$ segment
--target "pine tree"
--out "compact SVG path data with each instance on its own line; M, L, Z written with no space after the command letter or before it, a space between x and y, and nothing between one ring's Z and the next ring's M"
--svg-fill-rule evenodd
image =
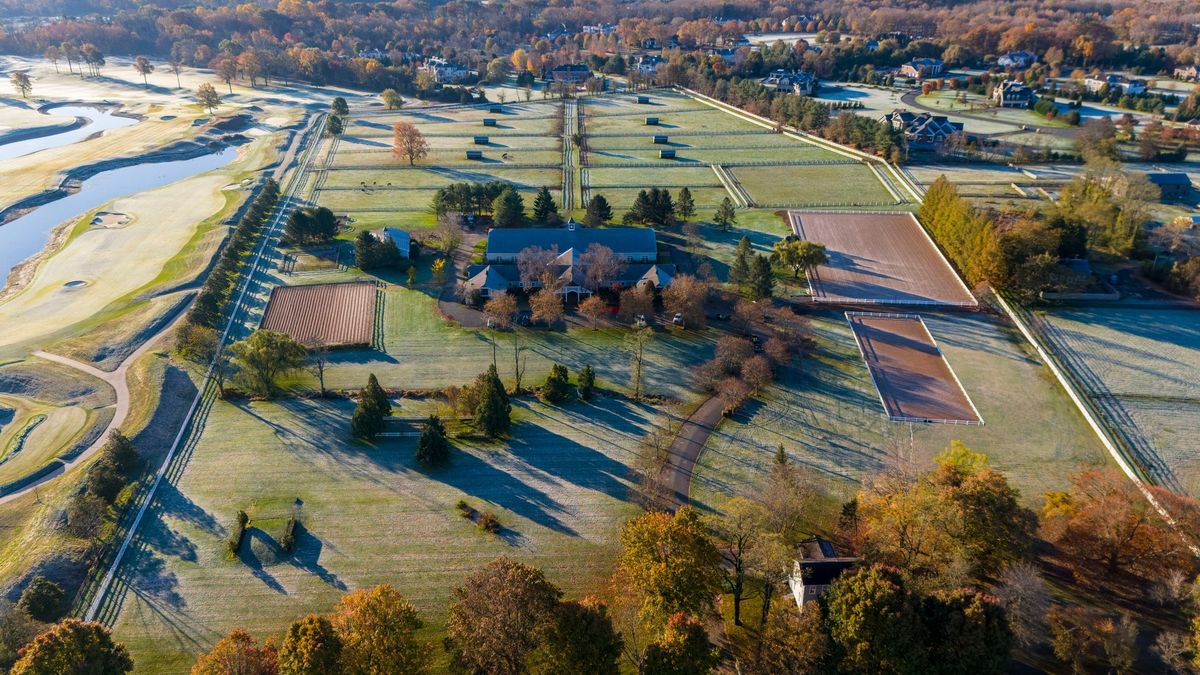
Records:
M479 403L475 411L474 423L477 429L489 437L494 438L508 433L511 428L511 406L508 401L508 397L498 376L495 365L491 365L488 370L483 380Z
M592 197L588 204L585 216L585 224L591 227L595 227L606 223L612 219L613 215L611 206L606 198L602 195L597 195Z
M548 187L543 186L539 191L535 199L533 210L533 217L535 221L545 224L552 224L558 220L558 207L550 193Z
M733 203L727 195L722 201L714 215L714 221L721 230L726 231L736 223L736 213Z
M373 409L378 410L381 417L389 417L392 413L391 405L386 393L379 384L376 375L370 373L364 396L371 399Z
M542 391L542 396L548 403L559 403L565 401L569 394L569 387L568 372L566 367L556 363L552 367Z
M492 201L493 224L498 227L517 227L523 225L525 219L524 202L521 196L511 187L507 187Z
M756 255L751 266L750 276L747 283L749 296L755 300L759 300L771 297L774 287L774 275L768 258L763 255Z
M591 365L586 365L581 371L578 377L577 386L577 391L580 398L586 401L591 399L594 393L595 381L595 371Z
M736 251L735 259L729 271L728 282L739 286L748 280L750 272L750 259L752 255L752 245L750 240L747 236L743 236L739 242Z
M676 212L682 220L689 220L695 213L695 206L693 197L688 187L684 186L679 192L676 208Z
M392 414L391 406L386 394L378 382L374 374L370 374L366 389L361 394L356 408L352 417L352 432L355 437L371 440L384 429L385 425L384 419Z
M448 461L450 446L443 423L437 415L431 415L427 421L421 433L415 455L416 460L425 466L439 466Z

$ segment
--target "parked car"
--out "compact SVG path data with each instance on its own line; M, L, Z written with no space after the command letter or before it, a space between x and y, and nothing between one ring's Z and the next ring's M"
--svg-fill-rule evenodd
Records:
M645 315L639 314L635 316L634 322L634 326L638 328L643 328L647 326L647 321Z
M676 313L672 319L672 324L677 326L684 327L685 323L682 313Z
M724 313L714 313L710 318L717 321L728 321L732 318L730 314Z

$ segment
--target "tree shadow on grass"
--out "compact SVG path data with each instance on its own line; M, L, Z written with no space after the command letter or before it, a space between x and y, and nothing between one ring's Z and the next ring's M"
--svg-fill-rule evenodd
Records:
M152 546L145 539L139 547L138 555L132 556L132 563L125 567L124 582L135 594L147 601L176 610L182 609L186 604L184 597L178 592L178 579L174 572L169 570L164 559L150 550ZM161 523L156 517L154 520Z
M268 534L258 527L251 526L246 529L238 554L239 560L249 568L254 577L262 582L270 589L280 594L286 595L288 591L265 569L269 565L276 564L285 554Z
M299 569L314 575L327 584L343 592L349 589L347 585L336 575L320 564L319 560L324 547L324 542L305 527L302 522L297 522L293 533L295 541L293 552L288 562Z

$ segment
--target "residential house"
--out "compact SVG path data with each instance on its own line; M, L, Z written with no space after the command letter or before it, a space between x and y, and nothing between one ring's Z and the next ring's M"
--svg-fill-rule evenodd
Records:
M998 107L1005 108L1020 108L1024 109L1031 108L1036 101L1036 96L1033 89L1016 80L1007 80L995 86L992 92L992 103Z
M776 69L760 82L766 87L784 90L791 90L795 93L805 95L812 95L816 85L816 77L809 71L790 71L783 69Z
M798 607L802 613L806 603L816 600L825 592L836 578L859 562L859 558L838 556L832 543L820 537L815 537L803 541L797 545L797 558L794 562L792 575L788 578L788 583Z
M571 84L579 84L584 82L592 77L591 69L585 64L580 63L558 65L549 70L545 79L557 82Z
M390 240L396 247L402 257L406 259L410 257L411 245L411 238L408 231L395 228L386 227L381 230L376 230L371 233L376 239L382 242Z
M1175 68L1173 74L1175 78L1183 80L1192 81L1200 80L1200 66L1195 65L1185 67Z
M639 58L636 67L639 72L643 73L652 74L656 73L659 65L667 63L665 59L657 55L644 55Z
M952 136L963 132L963 123L951 121L945 116L925 112L915 113L906 110L898 109L883 116L881 121L902 132L911 149L934 149Z
M657 39L658 38L651 37L643 39L640 44L642 49L651 50L660 49L661 45Z
M1004 54L997 59L997 65L1003 68L1010 68L1023 69L1037 63L1037 56L1030 52L1021 50Z
M582 27L583 34L602 35L608 35L616 32L617 28L616 24L606 23L595 25L586 25Z
M460 64L454 63L439 57L429 57L417 70L429 73L433 75L435 82L442 83L455 83L460 82L474 75L474 71Z
M1145 82L1141 80L1131 79L1119 74L1110 74L1100 77L1089 77L1085 79L1084 84L1087 91L1093 93L1099 93L1106 88L1110 91L1120 89L1123 94L1138 95L1145 93L1146 89Z
M558 289L567 301L577 301L594 292L589 286L585 254L592 245L606 246L624 264L610 284L622 288L651 284L656 288L662 288L670 284L676 273L675 265L656 263L658 257L656 231L650 228L628 227L585 228L571 220L562 228L495 228L488 232L484 263L468 267L464 289L482 299L523 286L517 261L521 252L534 247L556 252L546 270L553 278ZM525 288L530 289L542 288L543 283L540 275Z
M1178 201L1186 198L1193 187L1190 178L1186 173L1178 172L1157 171L1145 173L1146 178L1153 184L1159 188L1161 194L1160 201Z
M901 76L912 78L920 78L935 77L941 75L944 69L944 64L942 60L933 58L919 58L906 63L901 66L899 72Z
M718 47L712 49L708 52L710 56L717 56L729 63L736 63L738 59L737 48L733 47Z

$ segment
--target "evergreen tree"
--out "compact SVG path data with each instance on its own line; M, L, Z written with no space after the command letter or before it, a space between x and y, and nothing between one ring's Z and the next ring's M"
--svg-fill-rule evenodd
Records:
M522 198L510 185L492 201L493 224L497 227L517 227L523 225L525 220L524 202Z
M751 266L750 275L747 281L748 293L751 299L758 300L772 297L775 281L769 260L765 255L756 255Z
M349 114L349 110L347 102L345 98L338 96L333 99L331 103L331 111L333 115L340 116L345 116Z
M733 203L727 195L722 201L714 215L714 221L722 231L728 231L736 222L736 212Z
M747 236L743 236L739 242L737 247L734 261L730 268L728 280L731 283L739 286L747 281L750 275L750 260L753 252L751 241Z
M374 374L370 374L366 389L361 394L352 418L352 433L357 437L362 439L371 440L384 429L385 425L384 419L391 415L391 406L386 394L378 382Z
M503 386L499 378L495 365L491 365L483 379L479 403L475 411L474 421L476 428L487 436L494 438L508 433L511 428L511 406Z
M377 241L374 236L365 230L359 232L355 239L355 262L356 266L363 270L374 269L378 264L379 256L377 252Z
M581 371L578 377L577 386L577 391L580 398L586 401L591 399L594 393L595 381L595 371L591 365L586 365Z
M533 217L535 221L545 224L555 224L558 220L558 207L553 198L548 188L543 186L539 191L535 199L533 210Z
M443 423L437 415L431 415L427 421L419 439L415 457L422 464L428 466L439 466L448 461L450 446Z
M552 367L542 391L542 396L547 402L554 403L560 403L566 400L569 394L569 387L568 372L566 367L556 363Z
M611 206L606 198L602 195L597 195L592 197L588 204L585 216L585 224L591 227L595 227L606 223L612 219L613 215Z
M676 208L676 212L682 220L689 220L695 213L695 206L693 197L688 187L684 186L679 192Z

